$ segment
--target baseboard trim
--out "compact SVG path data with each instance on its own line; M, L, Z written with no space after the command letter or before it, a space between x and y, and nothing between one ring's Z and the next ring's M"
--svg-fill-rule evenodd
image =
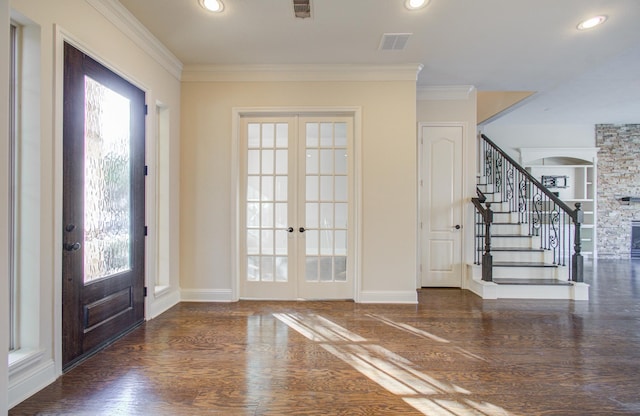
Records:
M180 291L176 290L170 292L163 292L157 296L151 304L148 319L153 319L165 312L169 309L177 304L181 301L181 296Z
M361 291L357 301L359 303L386 303L409 304L418 304L417 291L413 290L414 291Z
M181 289L181 301L186 302L231 302L235 301L231 289Z
M10 409L36 393L55 381L56 379L55 365L53 360L48 360L31 369L23 374L18 375L9 380L8 393L8 401Z

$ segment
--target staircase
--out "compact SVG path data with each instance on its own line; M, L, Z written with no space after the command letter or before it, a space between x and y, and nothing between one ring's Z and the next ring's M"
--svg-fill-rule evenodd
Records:
M486 136L481 135L480 149L482 157L481 172L477 182L478 197L472 199L476 212L475 247L475 261L471 268L468 288L484 298L527 298L588 300L588 285L583 283L580 247L580 225L583 216L578 203L573 210L541 184Z

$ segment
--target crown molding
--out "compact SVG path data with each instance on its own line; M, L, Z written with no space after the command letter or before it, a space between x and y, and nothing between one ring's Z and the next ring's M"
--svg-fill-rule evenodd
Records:
M123 6L116 0L85 0L123 33L157 62L174 77L180 81L184 64L170 51L143 25Z
M417 101L430 100L467 100L476 89L473 85L462 85L460 86L423 86L417 88Z
M307 64L303 65L191 65L183 67L182 82L251 82L260 81L264 82L327 81L411 81L416 82L418 74L422 68L422 64L388 65L323 65Z

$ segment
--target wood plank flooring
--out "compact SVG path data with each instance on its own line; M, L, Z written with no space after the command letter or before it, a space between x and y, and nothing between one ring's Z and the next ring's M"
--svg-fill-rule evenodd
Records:
M587 264L587 279L591 286L591 301L483 300L467 291L451 289L420 289L418 305L372 305L347 302L288 302L182 303L138 329L61 377L54 383L10 411L10 415L438 415L599 415L640 414L640 261L610 261L600 260L595 267Z

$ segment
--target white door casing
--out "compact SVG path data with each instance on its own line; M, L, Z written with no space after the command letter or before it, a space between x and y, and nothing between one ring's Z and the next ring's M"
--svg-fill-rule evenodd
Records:
M421 245L420 261L421 267L420 285L424 287L462 287L462 223L463 201L462 173L464 127L460 125L421 125L421 195L420 199Z

